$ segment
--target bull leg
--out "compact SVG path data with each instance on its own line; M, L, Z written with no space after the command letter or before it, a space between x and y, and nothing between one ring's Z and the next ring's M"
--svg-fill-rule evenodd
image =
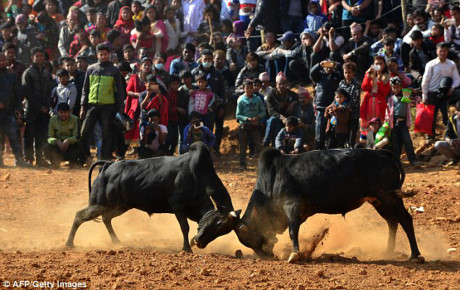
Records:
M411 251L411 255L410 259L419 262L424 262L424 258L422 257L418 248L415 236L412 217L407 211L404 206L402 198L398 197L393 193L384 193L379 196L379 200L387 207L392 209L392 211L396 218L399 224L401 225L407 236L410 244Z
M371 204L385 221L387 222L389 229L389 236L387 246L387 252L393 252L395 247L395 240L397 229L398 223L397 219L391 209L381 203L381 202L376 201L374 202L370 202Z
M74 241L75 236L76 232L81 224L85 222L96 218L105 212L107 209L106 207L98 205L91 205L84 209L77 212L67 241L66 243L66 247L71 248L75 248L73 241Z
M112 219L122 214L128 210L124 209L113 209L112 211L102 214L102 218L105 225L110 235L113 244L118 245L120 244L120 241L114 231L111 222Z
M297 262L300 258L298 235L300 226L300 222L298 221L294 221L296 222L289 222L288 224L289 228L289 232L290 238L292 242L293 247L293 251L290 256L288 260L289 263L293 263Z
M188 240L189 230L189 225L187 219L184 215L176 213L175 214L175 215L179 223L183 236L183 247L182 249L183 251L191 253L192 251Z

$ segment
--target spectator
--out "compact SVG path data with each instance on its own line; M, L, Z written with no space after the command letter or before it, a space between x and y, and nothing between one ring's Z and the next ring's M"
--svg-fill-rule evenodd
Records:
M56 50L54 49L58 46L59 34L58 27L53 20L46 12L42 11L37 15L37 21L34 26L36 37L38 41L38 45L42 47L48 55L48 59L52 60L53 59L57 58Z
M214 58L214 66L216 70L220 73L222 78L224 89L225 95L224 93L223 99L224 103L228 101L235 93L235 80L234 76L230 70L226 65L226 61L225 59L226 53L222 50L217 50L213 52Z
M275 64L278 68L278 71L282 71L286 76L288 80L292 80L294 78L289 66L290 61L296 58L296 57L300 51L299 44L296 40L294 35L292 31L288 31L283 34L283 36L277 39L283 44L276 48L268 57L275 60Z
M100 32L101 37L101 41L104 42L108 40L107 37L107 33L111 30L107 25L107 20L104 14L100 12L98 12L96 18L96 20L95 25L92 26L87 28L86 30L87 32L91 32L92 30L96 30Z
M145 17L149 19L150 23L150 32L155 36L153 40L154 44L155 52L166 52L168 44L168 36L167 32L166 27L161 17L160 13L154 5L148 5L145 10Z
M134 47L130 44L126 44L123 48L123 60L129 64L132 70L139 65L139 62L140 60L136 58L136 55Z
M48 138L43 150L46 158L50 161L53 168L60 168L60 161L70 161L70 165L71 167L83 165L85 161L84 154L84 147L79 140L79 121L77 116L71 114L71 109L65 101L56 105L57 115L51 117L48 129Z
M328 137L327 149L340 148L345 148L346 145L349 138L349 121L350 117L351 109L347 104L349 99L348 93L342 89L338 89L335 93L334 102L325 109L325 116L327 119L326 133Z
M129 6L123 6L120 10L118 18L113 26L113 28L121 33L122 41L122 45L127 45L130 41L131 32L134 28L133 12L130 10ZM109 5L115 2L121 2L120 0L116 0L109 4ZM110 13L109 11L108 14ZM110 19L109 22L110 24Z
M278 73L277 70L276 65L274 60L270 58L270 55L280 44L277 42L275 34L273 32L267 31L269 32L265 32L265 43L264 43L260 46L259 46L255 52L259 57L260 58L264 60L263 65L264 63L265 69L269 75L269 81L275 82L276 74Z
M409 54L409 69L416 82L417 86L420 86L421 84L425 69L427 63L434 58L436 48L431 41L424 41L422 33L419 31L413 31L411 35L412 41L412 49Z
M437 23L432 26L430 36L431 37L427 38L435 44L437 44L441 42L445 42L444 33L444 27L440 24Z
M240 156L239 154L240 162L240 169L245 170L246 168L246 153L248 142L250 139L255 147L256 153L257 155L262 149L260 130L259 126L260 126L259 122L265 115L265 108L262 100L253 94L254 91L253 80L245 80L243 84L244 90L244 94L237 100L236 118L239 123L239 127L238 131L240 147Z
M18 30L17 40L18 40L17 47L18 45L18 53L19 59L24 65L29 66L31 65L31 56L30 51L31 53L32 48L38 47L38 39L36 38L36 34L35 30L33 26L28 24L27 18L25 15L21 14L16 17L15 23L16 21L16 26Z
M258 63L258 59L257 55L253 52L251 52L247 54L245 63L244 67L240 70L235 83L236 92L237 94L241 94L244 89L242 87L244 80L249 79L253 80L257 78L261 73L265 72L264 67Z
M403 99L402 90L402 80L398 77L392 77L390 80L392 94L388 99L388 103L386 115L386 121L390 124L393 152L399 157L402 151L402 147L404 146L407 157L411 165L416 167L420 165L416 160L412 141L409 133L409 129L411 125L410 102Z
M230 71L236 76L243 67L245 63L245 60L247 53L246 47L242 45L242 43L240 39L236 37L231 33L227 40L227 47L226 58L229 65Z
M398 60L397 58L391 57L386 62L390 78L396 76L400 78L402 82L402 84L404 88L409 87L411 87L412 83L412 82L411 78L404 73L402 69L399 69Z
M38 47L31 50L32 60L32 65L23 73L22 82L23 93L28 103L25 116L26 126L24 136L24 149L26 161L31 164L34 160L34 148L35 150L35 158L37 167L48 165L43 156L42 148L47 136L49 113L49 109L51 105L51 91L52 89L51 76L44 68L44 51Z
M93 7L90 7L85 13L87 22L86 20L85 30L86 29L93 29L96 25L97 14L97 10Z
M70 44L68 52L64 55L70 56L68 57L75 57L80 54L87 50L91 44L87 36L87 32L85 30L83 25L78 24L74 27L74 31L72 33L74 36L72 41ZM63 55L62 52L61 55Z
M142 19L144 16L143 12L143 8L140 1L136 0L133 0L131 4L131 11L132 11L134 15L133 16L134 21L138 21Z
M364 128L368 128L368 122L375 117L384 120L387 103L387 97L390 91L389 76L387 72L386 64L384 58L381 56L375 56L373 65L366 71L364 79L362 83L362 89L365 93L360 109L361 127Z
M15 166L19 166L23 167L29 165L24 162L21 150L21 143L19 139L19 131L17 118L23 118L23 112L21 104L20 86L16 75L8 71L6 58L4 54L0 52L0 168L4 165L3 161L4 141L5 135L8 139L15 157Z
M182 105L179 97L180 77L176 75L171 75L170 83L167 94L167 99L169 104L168 119L168 137L166 145L166 151L168 155L172 155L175 153L179 136L179 129L180 131L179 122L180 118L187 113L187 108Z
M132 34L130 39L131 43L135 50L139 52L143 49L148 50L148 57L153 57L157 48L154 44L154 40L155 36L151 33L151 29L150 22L148 18L144 18L141 20L135 22L135 30ZM142 57L139 58L142 59Z
M63 64L64 69L68 71L70 77L69 79L69 83L74 85L76 87L77 93L76 102L74 106L72 114L78 116L78 115L80 111L80 106L81 94L85 77L85 73L77 69L77 67L75 59L70 57L66 57L68 58L64 59Z
M101 34L99 30L94 29L89 32L89 39L90 45L80 52L77 56L84 56L87 63L92 64L96 63L98 59L97 58L97 49L96 49L99 44L102 44L102 38Z
M267 96L267 100L266 102L269 118L267 122L266 127L265 135L263 139L263 146L268 146L271 144L275 145L275 138L285 122L286 118L292 115L294 108L297 103L298 99L295 93L288 89L287 84L288 84L286 76L280 72L276 79L276 88Z
M354 148L355 146L358 131L359 127L360 107L360 103L361 87L356 78L355 77L356 65L352 62L348 62L343 65L343 71L344 79L340 81L338 88L343 90L348 93L349 98L348 102L351 109L349 128L350 135L348 141L350 148Z
M316 33L306 28L300 35L301 45L296 47L295 53L289 63L289 68L292 73L292 81L299 81L304 84L308 83L310 82L309 73L311 66L311 55L313 51L312 48L316 40Z
M3 53L6 59L6 64L8 69L14 73L16 74L18 81L19 85L21 82L21 78L23 73L26 69L26 66L22 63L16 59L16 50L17 46L12 43L7 42L3 45L2 49L2 53Z
M11 23L7 22L0 24L0 49L4 43L9 42L15 42L15 36L12 32L12 28L15 26Z
M58 4L56 0L46 0L44 1L45 7L45 9L49 16L50 17L54 20L57 26L59 26L61 21L65 20L65 16L58 12Z
M86 73L87 69L89 64L88 61L86 57L82 55L80 55L76 57L76 61L77 67L78 70L84 73Z
M204 125L202 121L202 115L195 111L190 114L190 122L184 129L183 135L184 137L181 144L180 149L180 154L183 154L189 151L191 145L195 142L200 141L204 143L210 150L213 148L215 141L215 137L211 130Z
M456 165L460 159L460 138L459 134L460 130L460 101L456 103L455 109L455 113L449 118L448 123L446 129L445 136L443 141L436 141L435 146L436 150L450 160L446 161L448 165Z
M370 48L370 53L372 57L376 55L379 51L379 50L383 48L383 40L389 38L391 38L395 40L395 44L394 49L395 51L400 52L401 47L402 43L402 39L397 37L397 33L396 29L390 26L384 29L382 33L382 38L378 41L372 44ZM423 39L423 34L422 37Z
M125 102L125 107L124 111L134 122L133 126L131 130L125 134L125 138L128 145L129 142L136 142L139 138L139 128L140 104L139 102L140 96L146 89L147 77L151 72L152 60L146 57L141 61L139 73L135 73L131 74L128 81L126 90L127 96Z
M430 19L428 15L421 7L413 12L413 15L415 23L414 27L403 37L403 42L401 45L401 56L404 62L404 66L406 67L408 66L410 47L412 40L410 36L412 32L417 30L421 31L424 38L425 39L430 37L432 27L435 23Z
M308 7L308 15L307 15L303 24L303 28L307 30L307 28L316 33L328 19L327 16L321 13L321 8L319 3L317 0L313 0L309 2Z
M152 157L157 156L164 155L165 148L164 148L168 132L167 127L160 123L160 119L161 113L154 109L150 109L147 114L148 121L143 121L140 128L140 138L141 142L140 146L138 150L139 159L143 159Z
M123 113L125 95L122 83L122 77L118 68L114 66L109 60L110 54L109 48L103 44L97 45L97 54L98 62L88 67L85 78L81 101L81 106L80 117L83 121L81 136L82 141L86 148L86 153L89 157L89 138L97 121L100 123L102 130L102 137L101 158L106 161L112 157L111 144L112 137L111 134L111 125L117 112Z
M351 61L358 65L356 67L356 74L355 74L358 79L362 79L365 71L370 61L369 53L372 42L370 38L364 35L361 25L356 23L352 23L350 27L351 33L351 37L347 43L341 48L340 53L344 62Z
M401 71L404 71L404 65L400 56L398 52L394 50L395 46L395 40L391 38L387 38L383 40L383 45L384 45L382 49L381 48L377 54L383 57L388 64L389 59L395 58L398 66L397 68Z
M86 3L81 9L83 12L87 13L88 11L89 10L93 8L95 9L96 13L101 13L105 16L107 12L107 5L106 0L87 0ZM115 21L119 10L116 10L115 15L113 19L113 23L111 23L111 27L112 26Z
M265 103L266 101L268 96L274 89L270 84L270 78L268 73L266 72L264 72L259 75L259 79L262 83L261 89L259 91L260 94L263 95Z
M313 66L310 72L310 79L316 83L315 89L316 93L315 100L316 112L315 145L315 149L325 149L326 134L325 136L326 131L327 121L325 115L325 109L334 101L334 93L337 89L342 76L337 69L338 63L333 61L327 60L329 61L323 61Z
M109 46L111 53L111 62L115 63L116 64L123 60L123 41L121 33L117 30L110 30L107 34L107 42L104 43Z
M70 75L68 71L64 69L59 69L56 73L57 78L59 83L57 87L53 88L51 95L52 99L52 103L55 104L54 108L50 108L50 110L54 115L58 114L58 106L60 103L64 103L68 104L70 110L72 112L77 99L77 90L74 84L69 82Z
M168 45L166 51L170 53L176 53L180 46L181 40L186 38L185 37L191 33L189 32L183 32L179 20L175 16L175 9L171 6L167 5L164 9L165 20L164 21L168 35L168 40L169 38Z
M332 60L339 61L340 59L340 50L341 46L345 43L345 39L340 35L336 33L335 28L332 27L330 22L327 22L323 24L323 27L319 31L319 36L316 42L313 46L313 55L311 56L312 60L312 67L317 63L327 58L331 58Z
M286 119L285 127L281 129L276 138L275 144L275 148L283 154L298 154L304 152L304 132L300 126L297 117L291 116Z
M260 31L258 26L262 27L264 31L271 32L275 35L280 31L280 21L279 14L280 0L258 0L257 2L254 16L250 22L245 33L246 38L249 38L256 30L256 36L260 35ZM260 40L256 37L250 39L248 46L249 46L249 51L255 51L257 47L261 45Z
M188 116L189 116L188 111L190 95L192 90L196 89L192 83L193 78L191 72L186 70L182 70L180 74L181 83L182 83L178 91L179 95L178 103L178 107L180 107L184 110L179 110L178 112L180 116L179 119L179 132L180 136L181 144L184 139L183 132L184 134L184 128L188 125L189 121Z
M106 18L110 27L114 27L116 24L117 20L120 20L120 15L124 7L128 7L128 9L131 5L131 0L116 0L111 2L110 2L107 7ZM132 18L133 14L131 14ZM118 28L120 28L119 25ZM123 20L126 21L128 20Z
M367 19L370 8L371 0L342 0L343 11L342 18L342 27L349 27L351 23L355 22L358 23L364 23ZM344 38L347 39L350 37L350 33L348 29L342 29Z
M294 110L294 115L299 121L299 127L304 130L305 136L304 143L309 147L305 150L311 150L314 148L315 130L315 110L312 103L312 99L308 91L299 91L298 97L299 101Z
M390 143L390 137L389 137L391 130L390 131L386 124L383 128L380 119L374 118L369 121L369 131L366 136L366 141L365 148L370 149L386 149L391 150L391 147L387 145Z
M435 137L437 113L439 109L442 114L444 124L447 125L447 110L448 98L455 98L454 91L460 84L460 78L458 70L455 63L447 58L449 51L449 45L446 43L441 43L437 45L436 53L438 57L428 62L425 68L425 73L422 80L422 98L424 103L431 104L435 106L434 116L432 128L432 137L428 137L431 142ZM443 81L446 82L446 77L449 78L451 83L446 92L441 92L437 90L441 85Z
M191 71L197 67L199 65L195 62L194 58L195 50L195 46L191 43L186 43L182 52L182 57L176 59L171 62L170 69L170 74L174 74L178 75L181 71L185 69L186 70Z
M160 124L165 125L163 126L168 126L168 121L169 103L167 99L163 94L160 87L158 80L153 74L147 76L147 81L148 85L147 90L147 94L143 97L139 97L142 98L141 105L141 109L142 109L148 112L149 110L153 109L157 110L160 114ZM144 120L144 118L141 119Z
M198 88L191 94L189 104L189 113L195 111L201 114L205 124L208 128L211 126L212 116L209 115L213 113L210 109L213 104L215 100L215 96L211 90L210 92L207 88L208 82L206 77L203 73L195 76L196 81Z

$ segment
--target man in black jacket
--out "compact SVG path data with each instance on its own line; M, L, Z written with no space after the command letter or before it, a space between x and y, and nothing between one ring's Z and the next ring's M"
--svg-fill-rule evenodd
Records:
M7 136L14 154L15 156L15 166L24 166L27 164L23 161L23 157L20 146L18 125L16 116L21 118L23 114L21 104L20 87L16 75L8 71L7 66L6 58L3 53L0 53L0 166L3 166L3 156L5 136Z
M327 60L314 65L311 70L310 75L311 80L316 83L315 90L315 104L317 113L316 114L315 143L316 149L325 149L326 130L327 120L324 114L326 107L332 104L334 98L334 94L337 89L341 79L340 69L337 68L338 62Z
M456 112L449 118L446 129L445 136L445 141L436 141L435 146L436 150L446 157L452 160L449 163L453 165L457 164L460 159L460 137L459 133L460 129L460 101L456 103Z
M34 159L34 148L35 150L36 166L48 166L47 162L43 158L42 146L46 140L48 131L49 111L51 104L52 76L44 69L44 51L40 48L34 48L31 50L32 64L23 74L22 79L22 86L24 95L27 101L27 105L25 117L26 125L24 135L24 143L25 159L31 164Z

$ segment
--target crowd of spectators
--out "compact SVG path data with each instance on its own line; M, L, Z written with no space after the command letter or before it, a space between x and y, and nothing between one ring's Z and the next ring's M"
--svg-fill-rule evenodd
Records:
M91 158L91 146L97 147L97 159L124 159L126 154L137 154L138 158L185 153L194 141L203 141L216 156L220 156L224 119L232 103L236 107L241 169L246 169L246 150L253 157L264 147L273 145L284 154L296 154L314 149L366 147L372 149L388 148L400 155L404 147L411 165L418 165L410 134L413 123L411 112L416 102L435 106L432 134L427 134L427 142L432 143L439 139L435 147L455 164L460 158L459 113L449 116L448 107L460 101L460 7L457 3L441 0L407 0L406 15L402 15L400 1L366 0L208 0L4 0L0 5L0 165L3 165L4 145L9 143L17 166L58 166L62 160L68 160L72 166L81 166ZM438 110L447 129L445 137L436 136Z

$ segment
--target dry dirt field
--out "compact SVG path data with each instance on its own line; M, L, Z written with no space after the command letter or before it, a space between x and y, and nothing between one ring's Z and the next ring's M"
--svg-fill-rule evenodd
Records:
M87 170L70 170L65 167L59 170L0 168L0 288L23 280L52 283L57 281L69 283L60 289L77 289L78 284L94 289L245 289L249 288L278 289L460 289L460 173L457 167L430 166L426 164L420 169L407 168L404 189L416 190L417 194L404 200L406 207L424 207L424 213L412 213L419 247L426 260L425 264L408 263L409 245L403 230L398 228L396 252L390 255L385 253L388 230L386 224L369 204L342 217L338 215L316 215L301 226L301 250L310 248L314 236L328 228L328 233L315 249L311 259L290 265L286 261L291 249L287 233L280 235L274 251L279 260L267 261L258 259L252 251L239 243L234 233L219 238L203 250L195 249L193 254L180 252L182 239L178 223L172 215L163 214L150 217L145 213L132 210L113 220L114 228L122 242L122 246L113 247L103 223L87 222L81 226L75 239L76 250L66 250L64 245L76 211L86 207L88 197ZM238 159L232 149L225 154L215 159L216 170L231 195L235 208L244 210L255 183L256 173L256 160L249 160L249 171L238 171ZM196 233L196 223L191 223L190 237ZM235 252L241 249L243 258L235 258ZM6 164L12 165L11 155L6 155Z

